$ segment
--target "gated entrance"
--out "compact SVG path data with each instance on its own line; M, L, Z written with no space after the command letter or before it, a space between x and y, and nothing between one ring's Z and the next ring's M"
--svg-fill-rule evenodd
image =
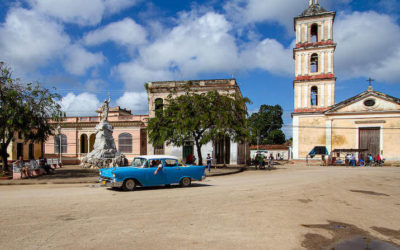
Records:
M363 149L367 149L367 154L371 154L374 156L380 154L380 128L378 127L373 127L371 128L359 128L359 148Z

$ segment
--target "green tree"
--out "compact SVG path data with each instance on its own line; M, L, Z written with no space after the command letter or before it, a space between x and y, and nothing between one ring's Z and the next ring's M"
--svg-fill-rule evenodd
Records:
M58 94L51 93L48 89L41 87L36 83L21 84L18 79L13 79L9 68L4 65L4 63L0 63L0 141L0 147L3 166L3 171L8 171L7 158L7 148L12 141L16 133L20 133L23 135L25 142L44 142L54 130L53 126L49 123L50 119L57 120L63 116L60 105L56 102L61 98Z
M246 127L246 119L247 113L246 104L249 100L237 95L222 95L215 91L204 93L196 93L190 92L190 82L183 95L176 96L176 90L172 91L166 100L163 111L156 111L155 117L148 120L149 142L156 146L160 146L165 143L177 146L182 146L186 140L193 140L196 146L197 152L199 159L199 164L202 165L202 155L201 150L202 146L213 140L223 136L228 136L235 141L242 140L248 135Z
M272 106L270 105L261 105L259 111L251 115L248 119L249 128L250 132L250 142L252 145L261 144L280 144L285 143L285 136L281 129L283 125L282 117L283 113L282 107L279 105Z

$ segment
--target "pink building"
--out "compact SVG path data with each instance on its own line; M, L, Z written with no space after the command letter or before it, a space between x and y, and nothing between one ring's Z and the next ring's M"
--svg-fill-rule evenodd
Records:
M61 135L51 136L44 144L44 154L46 158L58 158L61 152L62 160L63 164L79 164L81 159L89 152L93 149L95 138L95 126L100 122L100 116L95 117L67 117L60 123L61 129ZM147 154L147 136L146 123L149 115L132 115L130 110L122 109L118 106L114 108L110 108L108 119L114 130L113 135L117 149L123 153L129 160L138 155L143 155Z

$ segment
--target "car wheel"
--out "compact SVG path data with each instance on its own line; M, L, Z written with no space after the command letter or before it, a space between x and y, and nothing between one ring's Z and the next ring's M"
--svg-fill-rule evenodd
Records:
M134 191L136 187L136 182L132 179L129 179L125 180L125 181L123 185L123 189L127 191Z
M180 182L180 186L183 187L187 187L191 185L191 179L187 177L183 178Z

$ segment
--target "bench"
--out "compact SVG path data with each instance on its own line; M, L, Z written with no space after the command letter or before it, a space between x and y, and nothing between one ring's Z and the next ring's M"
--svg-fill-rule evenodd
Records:
M45 170L39 166L39 161L35 161L35 163L34 164L28 163L24 163L24 167L28 167L30 172L31 176L39 176L45 174ZM15 164L13 164L13 179L21 179L29 177L25 175L24 171Z
M52 170L53 169L61 168L63 166L60 163L59 159L55 158L51 159L47 159L47 164L51 166Z

